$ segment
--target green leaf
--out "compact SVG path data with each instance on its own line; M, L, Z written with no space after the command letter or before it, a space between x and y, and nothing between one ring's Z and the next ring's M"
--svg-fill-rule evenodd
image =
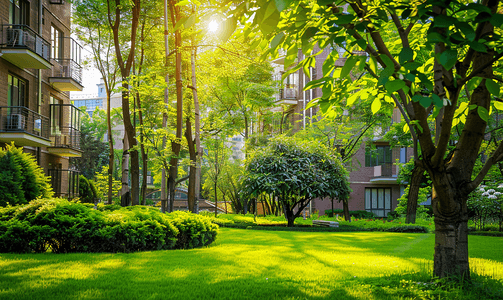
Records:
M494 104L495 108L499 110L503 110L503 102L498 101L494 101Z
M281 32L275 36L272 40L270 44L270 48L274 50L280 43L283 39L285 35L283 34L285 33Z
M420 67L421 67L421 63L415 62L409 62L405 64L404 63L403 67L408 70L411 71L415 70Z
M433 24L434 27L447 28L451 26L456 20L455 18L441 14L434 17Z
M429 107L431 105L432 101L432 99L428 97L422 97L419 101L420 105L424 107L425 108Z
M436 94L432 94L432 99L435 106L439 108L442 107L443 107L443 100Z
M290 5L291 1L292 0L275 0L275 4L278 11L279 12L283 11L285 9Z
M373 114L375 114L380 110L381 106L381 100L377 98L372 102L371 109Z
M457 24L456 22L456 27L461 30L461 31L469 41L474 41L474 40L476 36L474 29L467 23L465 22L458 22Z
M408 61L413 59L414 53L412 49L407 47L406 47L402 49L399 55L399 60L400 64L404 64Z
M374 72L374 74L377 74L377 61L375 57L374 56L370 56L369 63L369 67L372 72Z
M405 77L406 79L412 82L416 82L415 81L416 76L414 74L410 73L408 73Z
M489 117L489 113L487 109L481 106L478 106L477 109L478 114L480 118L486 122L488 121Z
M359 39L357 42L358 45L364 52L367 46L367 44L366 40L362 39Z
M499 84L495 82L491 79L486 79L485 82L485 84L489 92L493 95L497 97L499 97L500 93L500 88Z
M233 18L230 18L225 21L225 25L222 31L221 32L220 37L223 42L227 41L234 32L236 28L237 24L237 22L236 18L232 17Z
M421 100L422 98L423 97L419 94L417 94L413 96L412 99L413 102L417 102Z
M446 38L437 32L433 32L429 34L428 33L427 38L428 42L434 43L445 42L446 42Z
M355 65L357 61L357 58L353 56L347 58L343 68L342 68L340 77L342 78L347 76L353 68Z
M495 13L497 14L493 14L490 20L490 22L493 26L501 28L503 25L503 15L501 14Z
M483 78L479 77L474 77L468 81L466 85L466 87L469 91L473 90L480 85L481 82Z
M189 28L193 26L196 20L196 18L195 14L191 14L188 18L184 23L184 28L188 29Z
M479 42L473 41L475 42L468 42L468 45L474 50L478 52L485 53L487 53L487 49L486 45L483 44Z
M390 81L386 82L385 87L387 91L391 94L401 89L406 86L405 82L402 80L397 79L397 80Z
M439 62L448 70L452 69L456 63L457 61L457 51L452 49L447 49L449 50L446 50L440 55Z
M350 14L346 15L337 15L337 20L334 21L335 24L340 25L347 24L349 23L355 18L354 15Z
M319 30L318 28L314 27L308 27L305 31L303 35L302 34L302 39L304 40L308 40L316 34Z
M187 21L188 17L182 17L176 24L173 30L176 31L180 29L182 25L185 25L183 24Z

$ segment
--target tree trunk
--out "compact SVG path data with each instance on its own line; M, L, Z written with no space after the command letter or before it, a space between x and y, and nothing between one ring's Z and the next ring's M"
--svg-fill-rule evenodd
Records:
M129 147L127 138L127 134L125 132L123 142L123 144L122 167L121 165L122 171L122 175L121 198L121 206L126 207L124 206L129 206L130 193L129 188L129 177L128 179L129 171Z
M287 221L287 227L294 227L295 215L291 209L285 209L285 213Z
M405 223L410 224L415 224L416 218L416 214L418 203L418 198L420 186L424 179L424 168L416 164L412 172L411 179L407 201L407 205L406 218Z
M193 212L195 211L196 193L195 189L196 187L196 165L197 155L194 143L192 136L190 117L187 116L186 119L185 138L186 138L189 151L190 161L189 173L188 194L188 211Z
M109 148L109 158L108 181L108 199L107 204L113 204L113 182L114 160L114 142L112 133L111 122L111 118L110 95L110 90L106 85L107 101L107 124Z
M351 220L349 210L348 199L346 199L342 201L343 203L343 209L344 217L346 221L351 222Z
M218 204L217 197L217 182L216 180L214 184L214 188L215 204L215 217L217 217L217 212L218 214L217 207L217 202Z
M438 210L439 200L436 194L433 197L433 205L435 213L435 243L434 266L434 275L441 278L448 277L452 275L458 276L467 280L471 279L468 260L468 225L467 227L468 217L466 203L466 198L461 201L463 204L461 210L458 214L450 215L444 215Z
M166 69L168 68L169 54L169 44L168 17L168 6L167 1L169 0L164 0L164 26L165 58L165 65ZM164 91L164 108L163 115L162 128L167 128L167 118L168 120L167 112L169 108L169 73L166 71L165 79L166 87ZM161 173L161 210L163 213L166 211L167 189L166 167L163 166ZM166 149L166 136L163 136L162 145L162 149Z

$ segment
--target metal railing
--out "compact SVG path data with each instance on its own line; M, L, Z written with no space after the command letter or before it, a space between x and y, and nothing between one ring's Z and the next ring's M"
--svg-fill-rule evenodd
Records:
M43 38L27 25L15 24L6 24L2 26L2 33L1 37L0 44L2 48L27 48L39 55L41 57L50 62L50 43Z
M39 136L44 138L49 139L49 118L35 112L25 107L19 106L2 106L0 109L0 132L25 132L35 136Z
M392 177L392 171L393 163L383 163L379 166L381 166L381 177Z
M53 59L52 77L67 78L71 78L80 84L82 84L82 67L76 62L72 59Z
M283 99L297 99L297 96L298 92L296 88L281 88L279 91L280 100Z
M59 169L49 169L48 174L51 178L51 184L56 197L74 198L79 196L79 178L80 172L75 170Z
M50 107L51 133L50 132L52 142L54 147L62 147L80 149L80 136L81 112L78 108L71 104L51 104Z

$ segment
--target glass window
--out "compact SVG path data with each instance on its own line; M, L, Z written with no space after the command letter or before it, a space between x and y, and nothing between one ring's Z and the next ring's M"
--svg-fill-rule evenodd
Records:
M26 91L26 82L18 77L8 74L8 87L7 96L8 106L27 106Z
M51 135L61 135L62 117L63 117L62 108L62 101L51 96L50 95L51 119Z
M62 59L63 57L63 33L55 27L51 25L51 44L52 42L51 49L51 57L55 59Z
M391 210L391 188L365 188L365 210L373 213L379 217L386 217Z
M392 162L392 150L390 146L376 146L374 150L370 147L366 147L365 162L365 167L370 167L382 165L387 164L391 164Z
M29 2L25 0L10 0L9 9L9 23L12 24L18 24L29 25Z

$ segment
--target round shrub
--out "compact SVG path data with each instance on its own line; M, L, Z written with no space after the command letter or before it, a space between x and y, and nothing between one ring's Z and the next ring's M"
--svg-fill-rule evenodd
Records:
M49 182L49 178L45 176L44 172L37 164L35 159L31 154L23 153L22 148L17 148L12 144L0 149L0 206L7 206L7 204L15 205L20 204L25 204L37 198L47 198L52 197L53 192Z
M144 207L139 206L103 211L93 209L84 204L71 202L64 199L37 199L25 205L0 209L0 252L15 252L19 253L46 252L49 248L55 253L88 252L129 252L159 250L178 248L192 248L207 245L215 240L218 226L210 223L209 218L186 213L174 213L170 215L163 214L154 208Z

